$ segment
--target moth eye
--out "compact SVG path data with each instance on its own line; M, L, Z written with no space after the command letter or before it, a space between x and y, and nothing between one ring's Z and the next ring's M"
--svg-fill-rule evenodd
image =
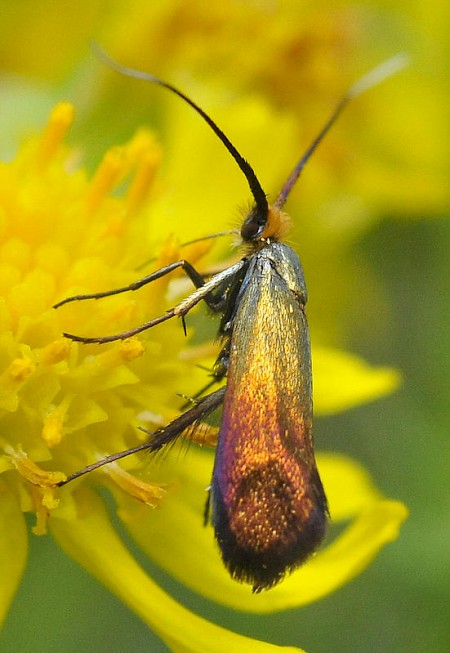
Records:
M260 236L262 232L264 227L255 223L252 219L248 219L243 225L241 229L241 235L244 241L249 241L256 240Z

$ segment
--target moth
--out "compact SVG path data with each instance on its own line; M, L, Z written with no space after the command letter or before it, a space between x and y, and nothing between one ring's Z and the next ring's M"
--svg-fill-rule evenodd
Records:
M151 434L148 441L124 452L113 454L71 475L62 485L100 466L141 450L156 452L175 440L188 428L205 419L219 406L223 407L210 491L210 517L225 566L233 578L251 585L254 592L272 588L308 558L319 546L326 533L328 512L327 501L315 461L312 430L312 383L310 343L305 309L307 294L303 270L299 258L292 248L281 241L290 221L282 209L306 163L350 100L404 66L404 57L399 55L379 66L352 86L337 105L321 130L291 172L274 202L270 204L253 169L212 119L191 99L172 85L150 74L121 66L101 53L103 59L118 72L159 85L176 95L193 108L216 134L245 176L253 199L252 207L244 219L240 232L244 250L241 260L206 280L187 260L179 260L150 274L128 286L104 292L69 297L56 304L56 308L68 302L95 299L135 290L179 268L192 280L196 290L165 314L127 331L110 336L89 338L67 333L66 338L84 343L105 343L130 337L175 317L184 318L193 307L202 301L221 316L219 331L222 347L213 370L213 383L226 379L226 385L196 399L193 405L166 426Z

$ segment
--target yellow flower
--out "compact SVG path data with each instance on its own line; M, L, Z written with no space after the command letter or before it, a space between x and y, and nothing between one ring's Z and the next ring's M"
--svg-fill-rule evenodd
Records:
M156 251L155 269L181 257L180 246L168 232L183 231L186 214L173 215L169 225L156 208L164 189L154 181L161 151L150 132L141 131L125 145L110 149L91 178L81 167L77 150L64 146L64 137L73 119L73 108L66 103L56 106L41 137L25 144L14 161L0 165L0 282L2 290L0 325L1 490L0 519L3 534L0 547L0 617L4 619L26 563L27 535L23 512L36 513L35 534L51 533L59 545L131 607L175 651L272 651L278 647L237 635L203 620L176 603L149 578L124 545L108 517L106 508L92 487L105 484L115 497L119 516L138 543L149 555L182 582L216 601L250 612L269 612L309 603L331 592L360 572L384 544L395 538L407 511L402 504L383 498L359 464L335 454L321 454L319 464L334 522L350 522L344 531L305 566L272 591L256 596L226 576L210 529L201 527L202 504L212 465L212 453L192 447L184 460L172 452L138 467L136 456L87 476L57 491L56 486L66 475L110 453L125 449L144 436L134 428L141 417L151 429L167 423L177 412L177 392L192 396L205 381L205 373L194 363L214 360L209 347L190 348L180 324L172 320L136 338L103 346L83 346L61 338L62 330L83 335L102 335L121 331L163 313L185 287L181 274L164 277L134 293L123 294L96 302L75 302L56 311L51 306L66 296L124 286L137 276L136 267ZM323 413L342 410L394 390L399 376L391 369L373 369L360 360L339 351L316 347L316 407ZM183 248L183 256L195 263L212 246L208 241ZM192 322L188 315L188 336L193 334ZM187 201L192 203L193 191L188 188Z

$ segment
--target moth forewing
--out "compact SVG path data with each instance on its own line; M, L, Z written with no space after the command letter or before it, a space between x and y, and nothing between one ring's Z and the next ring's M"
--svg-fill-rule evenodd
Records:
M276 242L267 245L252 257L238 297L230 335L231 341L226 394L212 481L212 519L224 562L233 577L252 584L254 591L269 588L279 582L285 574L301 564L322 541L326 528L327 503L315 463L312 438L311 362L309 337L304 309L306 290L301 264L296 254L287 246Z

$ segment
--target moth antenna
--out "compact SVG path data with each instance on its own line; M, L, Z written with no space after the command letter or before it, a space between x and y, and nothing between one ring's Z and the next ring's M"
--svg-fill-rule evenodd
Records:
M175 94L188 104L199 114L215 133L231 155L245 176L254 199L258 213L267 217L269 208L268 204L267 197L253 169L245 158L244 159L225 134L205 111L185 94L172 85L149 73L128 67L124 66L113 59L95 42L90 44L96 56L107 65L114 70L119 73L129 77L139 79L160 85Z
M302 156L286 181L274 204L275 207L281 209L284 205L290 192L294 186L302 171L308 161L347 105L351 100L395 74L406 67L409 62L409 56L405 53L399 53L381 64L362 77L352 85L338 103L323 127Z

